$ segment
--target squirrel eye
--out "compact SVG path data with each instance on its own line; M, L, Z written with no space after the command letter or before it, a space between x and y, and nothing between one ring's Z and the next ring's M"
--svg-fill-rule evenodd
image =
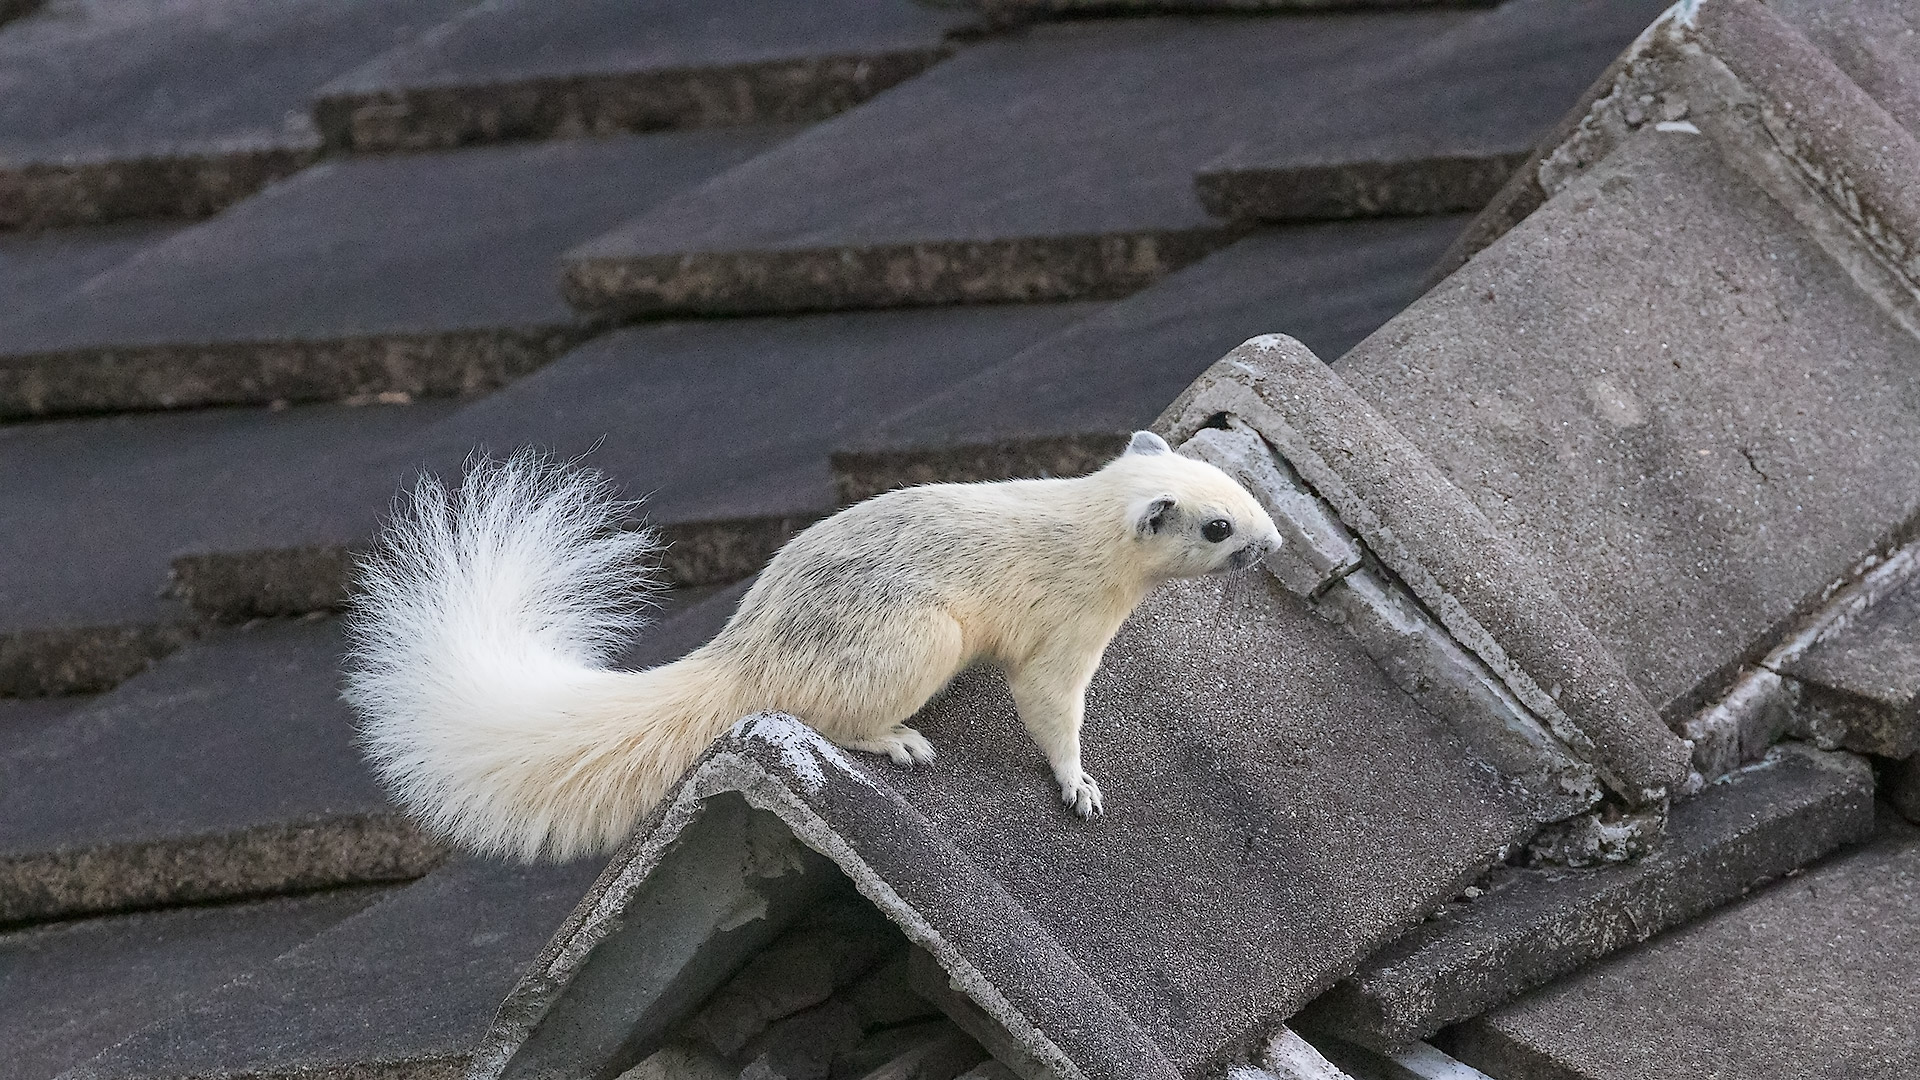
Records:
M1225 519L1214 519L1206 523L1201 530L1203 537L1209 542L1218 543L1223 541L1232 535L1234 530L1232 523Z

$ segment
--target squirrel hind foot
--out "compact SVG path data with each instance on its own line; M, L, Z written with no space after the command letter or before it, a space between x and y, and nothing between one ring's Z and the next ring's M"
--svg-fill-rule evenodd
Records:
M935 748L921 733L904 725L897 725L883 734L873 738L851 741L841 744L848 749L885 756L898 765L910 768L917 764L930 764L936 757Z

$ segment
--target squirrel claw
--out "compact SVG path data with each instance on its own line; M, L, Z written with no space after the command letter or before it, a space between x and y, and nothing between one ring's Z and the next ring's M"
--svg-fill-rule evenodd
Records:
M1061 782L1061 800L1082 818L1089 820L1104 813L1102 793L1092 776L1082 773L1076 779Z

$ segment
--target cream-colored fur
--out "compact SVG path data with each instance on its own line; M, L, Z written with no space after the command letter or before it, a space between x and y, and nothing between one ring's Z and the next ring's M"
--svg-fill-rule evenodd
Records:
M637 569L653 538L614 528L631 507L613 500L594 474L546 465L529 455L476 467L456 495L424 480L364 567L356 599L347 697L362 716L363 745L396 798L437 832L478 851L563 858L615 848L711 742L744 715L771 709L799 716L836 743L908 766L933 759L934 747L905 722L962 669L981 661L1003 666L1023 723L1048 760L1065 802L1084 817L1102 810L1101 789L1081 766L1080 739L1086 689L1113 634L1149 589L1165 580L1246 567L1280 544L1274 525L1256 501L1218 469L1171 453L1158 437L1139 432L1122 456L1089 477L925 486L886 493L819 522L778 552L715 639L678 661L638 673L608 669L607 656L634 627L650 586Z

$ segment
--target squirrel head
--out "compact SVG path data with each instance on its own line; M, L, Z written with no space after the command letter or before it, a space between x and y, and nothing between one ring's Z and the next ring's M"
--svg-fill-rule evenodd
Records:
M1164 440L1147 430L1134 433L1125 452L1102 470L1125 493L1126 524L1137 544L1148 575L1165 578L1191 577L1250 568L1281 545L1281 537L1267 512L1241 485L1213 466L1175 454Z

